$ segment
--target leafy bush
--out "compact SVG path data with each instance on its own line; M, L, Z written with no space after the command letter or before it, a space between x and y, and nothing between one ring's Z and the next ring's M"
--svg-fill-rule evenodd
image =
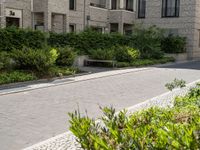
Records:
M56 61L56 64L60 66L72 66L76 57L76 52L74 52L74 49L69 47L65 47L63 48L58 48L58 51L59 55Z
M23 29L12 27L8 28L1 28L0 31L0 45L1 51L9 51L17 49L21 49L24 47L28 47L34 49L40 49L45 47L47 43L47 38L45 34L45 33L42 32L37 30L38 31L35 31L27 29Z
M132 42L132 46L140 50L142 59L143 58L153 58L157 59L158 58L162 58L164 54L161 50L161 42L163 38L163 31L159 28L155 26L152 26L148 28L145 28L140 25L135 25L132 37L133 38Z
M24 72L20 71L13 71L11 72L1 72L0 75L0 85L5 84L17 82L21 82L35 80L37 79L37 77L31 73Z
M126 46L113 46L113 47L106 49L102 49L90 50L90 57L94 59L103 60L115 60L121 62L130 62L135 60L139 58L140 56L140 52L137 50L133 48Z
M75 68L61 67L53 66L55 67L51 67L48 72L49 77L61 77L71 75L77 74L75 73L79 72L79 70Z
M160 64L164 64L169 62L173 62L176 60L172 57L164 57L160 59L137 59L129 63L130 62L117 62L117 67L132 67L130 66L135 67L139 67L151 65Z
M174 89L180 87L178 88L182 88L186 86L185 83L186 85L186 81L182 80L183 79L180 80L175 78L173 82L169 83L168 82L165 86L168 90L172 91Z
M90 50L89 54L90 52L90 56L92 59L103 60L114 60L115 59L114 52L113 48L108 48L110 49L102 49Z
M17 50L13 50L11 55L15 63L17 68L19 69L30 70L42 73L46 73L50 67L54 65L58 55L56 50L54 49L41 50L39 49L36 50L27 48L28 49Z
M170 36L167 37L162 40L162 45L161 43L162 49L165 53L182 53L186 51L186 38L184 37L170 35Z
M133 48L126 46L117 46L113 48L115 52L115 59L119 62L131 62L139 58L140 56L140 52L137 50Z
M74 33L66 33L60 34L54 33L50 33L50 36L48 40L48 44L53 47L65 47L67 46L75 48L80 54L90 54L91 49L92 50L103 49L108 49L116 45L129 45L130 41L130 37L121 35L119 34L104 34L93 31L89 29L82 32L76 34Z
M200 86L195 87L197 88L192 89L190 93L184 97L180 97L176 98L174 103L174 107L170 108L162 108L154 107L134 113L135 114L128 115L126 111L122 111L116 114L115 109L111 108L106 108L102 109L105 116L102 117L96 122L88 117L82 117L79 111L69 114L71 118L70 122L71 124L70 130L72 131L77 138L83 149L91 149L96 150L103 149L107 150L122 149L126 150L131 149L200 149L200 92Z
M0 52L0 70L5 70L5 69L7 70L11 69L12 65L12 61L8 53L6 52Z

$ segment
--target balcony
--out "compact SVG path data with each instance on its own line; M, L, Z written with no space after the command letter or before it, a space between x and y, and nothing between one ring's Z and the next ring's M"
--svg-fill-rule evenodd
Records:
M113 23L123 22L124 23L131 24L135 21L136 17L136 13L133 11L129 11L122 9L119 9L115 10L110 10L110 15L109 19L110 17L110 22Z

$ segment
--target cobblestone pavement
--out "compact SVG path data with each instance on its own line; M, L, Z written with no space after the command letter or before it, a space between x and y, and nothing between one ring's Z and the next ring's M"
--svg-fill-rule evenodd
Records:
M149 68L149 69L106 77L78 82L68 84L30 91L6 95L0 97L0 149L5 150L17 150L29 146L67 131L69 126L67 113L75 110L79 106L81 112L87 109L88 115L95 117L99 116L101 114L98 108L99 106L107 106L111 105L118 109L118 110L124 108L137 104L146 100L166 92L164 85L168 82L172 81L175 78L183 79L187 81L187 83L194 81L200 78L200 62L192 62L188 63L173 65L160 68Z

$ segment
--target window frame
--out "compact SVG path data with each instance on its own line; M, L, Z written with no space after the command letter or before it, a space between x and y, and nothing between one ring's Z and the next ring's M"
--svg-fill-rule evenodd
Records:
M138 0L138 17L139 19L143 19L146 18L146 0ZM144 11L143 9L144 13L144 16L141 15L141 13L142 9L140 9L141 7L141 2L144 1L145 2L144 7Z
M176 18L180 17L180 0L173 0L171 1L175 2L175 11L174 15L168 15L168 5L167 5L169 0L162 0L162 18Z
M73 8L70 6L72 6L71 3L72 0L69 0L69 10L72 11L76 11L76 0L73 0Z
M70 23L69 26L69 32L71 33L75 33L76 31L76 24ZM75 31L70 31L70 30L73 25L73 30Z
M128 5L130 0L127 0L126 1L126 10L129 11L134 11L134 0L131 0L132 1L132 5L130 9L129 7L131 6Z

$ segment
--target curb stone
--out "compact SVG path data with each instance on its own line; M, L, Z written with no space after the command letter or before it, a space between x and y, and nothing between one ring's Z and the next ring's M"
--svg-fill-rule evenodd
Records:
M200 82L200 79L188 84L187 84L185 88L180 89L180 88L173 90L172 92L168 92L158 96L150 99L146 101L128 108L126 109L128 112L128 114L134 113L134 112L154 106L164 107L173 106L172 101L173 103L173 99L177 96L183 96L188 93L188 91L198 83ZM42 142L24 149L22 150L81 150L79 142L78 144L75 136L74 136L72 132L68 131L68 132L59 135Z

